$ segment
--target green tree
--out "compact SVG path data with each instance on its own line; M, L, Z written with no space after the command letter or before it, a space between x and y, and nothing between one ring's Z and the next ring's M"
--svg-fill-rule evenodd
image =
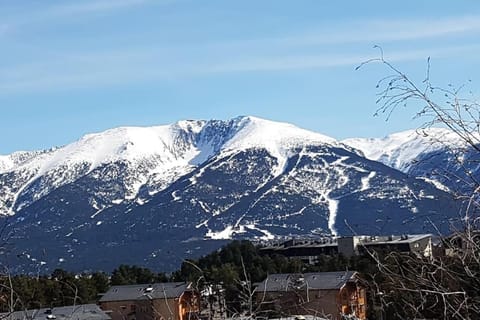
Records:
M97 293L104 293L108 291L110 284L109 276L106 273L102 272L94 272L91 276L93 282Z
M153 272L146 268L139 267L137 266L121 265L113 271L111 279L111 284L114 285L144 284L151 283L155 282L156 276Z

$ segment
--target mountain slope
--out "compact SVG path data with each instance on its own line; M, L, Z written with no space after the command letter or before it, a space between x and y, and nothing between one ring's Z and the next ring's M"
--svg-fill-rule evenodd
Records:
M117 128L100 133L87 135L76 142L59 149L8 156L0 160L2 167L0 182L0 214L12 214L59 187L72 182L95 171L97 179L113 179L117 185L114 189L118 191L107 195L113 201L135 199L141 186L148 188L150 193L158 192L180 176L190 171L196 166L221 150L238 149L257 146L265 148L281 162L285 162L286 150L290 146L305 142L336 142L332 138L300 129L288 124L273 122L252 117L240 117L229 121L181 121L173 125L145 128L131 127ZM103 199L98 199L103 207L110 204ZM123 167L122 173L117 169Z
M359 152L331 138L286 124L249 117L240 117L226 121L182 121L173 125L148 128L119 128L87 136L72 144L42 153L14 166L0 174L0 198L4 199L3 212L9 214L9 228L14 231L15 256L20 269L31 270L40 263L49 268L61 267L78 270L103 268L109 270L121 263L143 264L158 269L173 269L184 258L205 253L231 238L270 239L274 237L298 235L368 233L374 234L424 232L434 228L427 222L427 217L443 230L456 217L457 209L449 195L424 182L377 162L362 157Z
M361 150L365 157L385 164L406 173L411 176L425 179L434 184L439 188L444 190L462 193L470 193L475 186L472 179L479 176L480 172L479 162L480 158L479 153L469 146L457 135L448 129L435 128L412 130L392 134L384 138L356 138L343 140L342 142L354 148Z
M452 148L461 144L461 139L448 129L436 128L430 128L419 130L409 130L397 133L391 134L383 138L357 138L345 139L342 142L354 148L361 150L368 159L379 161L389 166L402 171L407 172L421 154L432 153L444 148Z

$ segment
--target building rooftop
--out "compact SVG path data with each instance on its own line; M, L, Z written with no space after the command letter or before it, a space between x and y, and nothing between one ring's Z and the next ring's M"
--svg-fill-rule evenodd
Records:
M140 299L148 295L148 297L156 299L157 298L176 298L186 291L190 290L189 284L182 282L172 282L170 283L159 283L149 284L129 285L113 286L101 297L100 302L113 301L123 301Z
M95 304L84 304L86 305L65 306L61 307L49 308L35 309L23 311L17 311L9 314L7 313L0 314L0 319L11 320L68 320L110 320L111 318Z
M404 235L394 236L396 235L388 236L376 236L358 235L354 237L360 240L362 244L368 246L368 245L383 244L397 244L406 243L406 244L415 242L425 238L430 238L434 236L431 234L415 234L413 235ZM348 238L350 237L345 237Z
M261 248L261 250L282 250L293 247L298 248L304 248L325 247L338 246L337 239L333 237L328 238L312 239L292 239L282 242L268 245Z
M266 292L285 291L304 288L322 290L339 289L349 281L355 280L356 271L337 271L335 272L323 272L299 274L300 273L286 274L273 274L269 276L257 286L257 291L261 292L266 291Z

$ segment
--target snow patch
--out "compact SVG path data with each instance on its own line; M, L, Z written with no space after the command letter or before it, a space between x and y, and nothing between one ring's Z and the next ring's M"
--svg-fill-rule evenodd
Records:
M177 195L178 190L176 190L172 192L171 195L173 199L173 201L177 201L181 200L181 197Z
M267 230L258 228L258 227L253 224L248 224L250 225L246 225L246 227L252 230L255 230L260 232L263 233L263 236L257 237L258 239L263 240L271 240L275 239L275 236Z
M149 201L145 200L147 199L137 198L135 202L136 203L140 205L143 205Z
M217 232L213 232L212 230L208 230L206 234L205 235L206 238L208 238L216 240L227 240L232 239L232 236L234 233L235 232L233 226L229 225L224 230Z
M210 213L210 209L207 204L201 201L197 201L198 203L201 207L206 213Z
M208 227L208 225L209 219L206 219L206 220L196 225L195 228L197 228L197 229L203 226Z
M328 227L330 230L333 236L337 236L338 233L335 227L337 211L338 211L338 200L335 200L328 197L326 197L326 199L328 206L329 213L328 222Z
M96 218L95 217L106 209L110 208L110 206L104 206L106 207L102 207L89 217L92 219Z
M229 225L223 230L216 232L211 231L213 230L209 230L205 235L206 238L217 240L231 240L235 234L242 234L247 232L247 229L257 231L263 234L262 236L256 236L255 238L262 240L271 240L275 238L275 236L267 230L259 228L254 224L244 224L246 225L233 226Z
M417 179L423 180L426 182L431 184L438 189L448 193L451 193L451 191L448 187L444 185L440 182L436 180L425 177L418 177Z
M364 177L361 178L361 183L362 185L360 191L364 191L370 188L370 180L377 175L375 171L371 171L368 176Z

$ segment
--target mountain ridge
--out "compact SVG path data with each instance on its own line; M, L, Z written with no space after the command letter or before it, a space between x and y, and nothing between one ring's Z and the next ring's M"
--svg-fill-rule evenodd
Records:
M24 182L11 190L3 190L0 194L0 214L13 214L18 200L26 188L36 180L50 173L60 171L70 173L62 179L57 177L47 189L54 188L73 181L90 172L101 165L118 161L126 161L145 168L140 176L129 184L130 193L127 198L135 198L140 187L146 183L152 176L161 171L180 171L183 175L193 168L190 167L202 163L218 152L258 146L265 147L279 159L284 159L286 155L282 154L281 145L291 143L303 143L307 141L318 143L337 143L333 138L301 129L285 123L278 123L249 116L243 116L226 121L216 120L204 121L200 120L180 121L171 125L148 127L120 127L93 134L88 134L76 141L59 148L24 153L26 160L16 163L10 160L10 165L4 160L4 168L0 173L6 174L18 172ZM289 135L279 135L281 130L287 131ZM11 154L5 158L12 158Z
M81 270L100 266L107 269L121 263L142 264L156 267L174 268L181 259L200 255L231 239L244 238L260 241L281 237L340 235L355 233L377 234L422 233L432 230L432 220L440 230L444 230L455 220L458 209L450 195L423 181L376 161L365 158L360 151L324 135L313 133L289 124L278 123L253 117L239 117L230 120L180 121L173 125L142 129L122 128L85 136L72 144L37 155L37 161L30 159L14 169L0 174L0 206L9 214L8 225L15 235L16 256L12 257L25 271L42 260L48 268L67 267ZM149 134L149 139L142 138L145 131Z
M412 163L420 154L425 153L433 152L441 148L447 147L452 148L461 146L465 144L462 139L450 130L443 128L428 128L424 129L409 130L393 133L381 138L351 138L340 141L363 152L364 156L372 160L379 161L385 164L402 171L407 172Z
M431 183L441 190L462 195L471 194L476 187L476 178L480 173L480 167L478 163L480 155L473 146L469 144L461 137L449 129L441 128L427 128L415 130L408 130L392 134L382 138L355 138L342 140L342 142L360 150L365 157L380 162L405 173ZM472 134L473 139L480 142L480 138Z

